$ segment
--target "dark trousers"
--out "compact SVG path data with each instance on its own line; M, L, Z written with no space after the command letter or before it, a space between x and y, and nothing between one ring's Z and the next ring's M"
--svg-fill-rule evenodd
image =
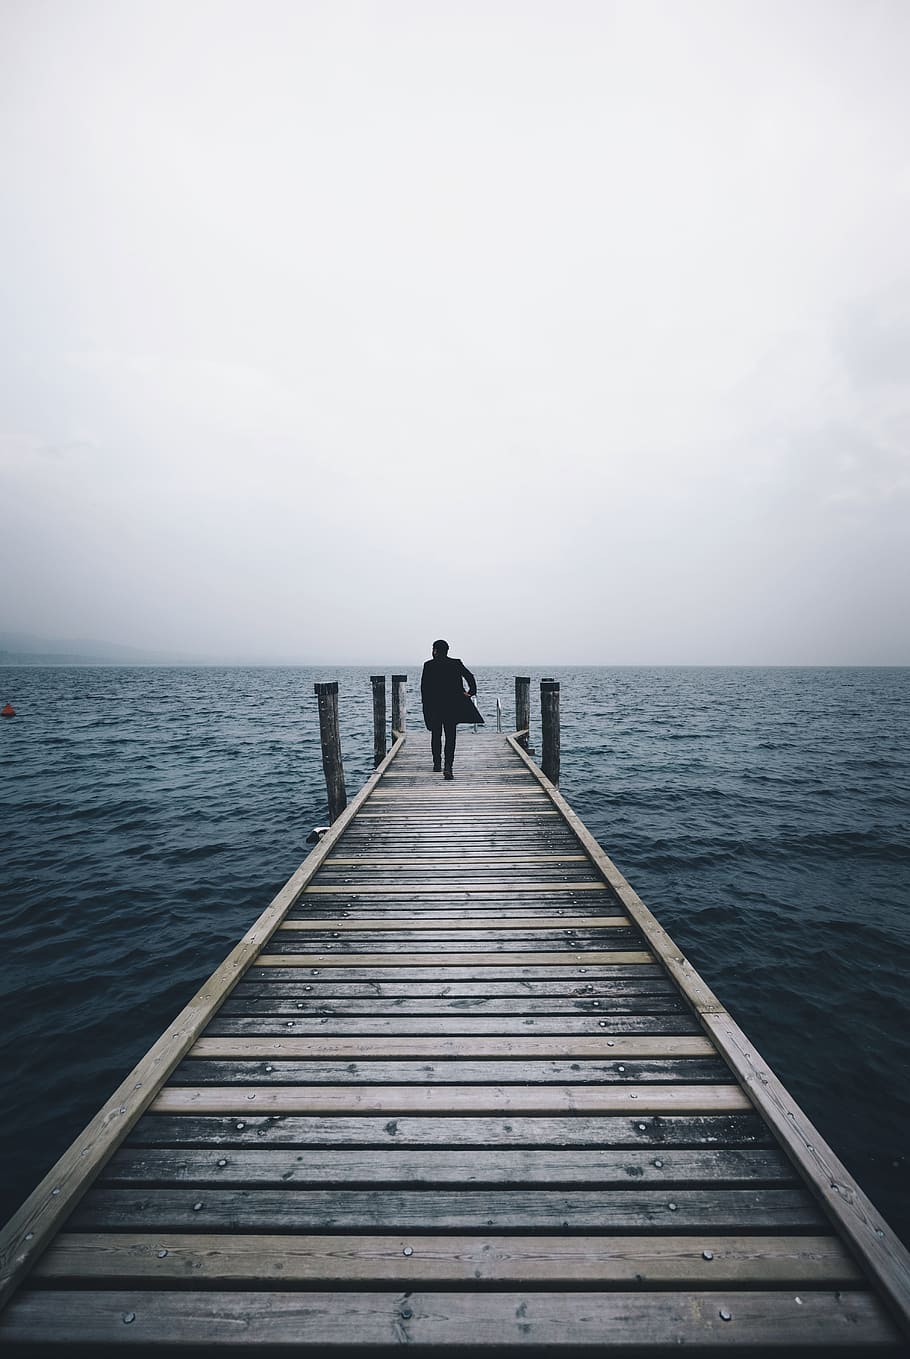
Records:
M442 733L444 727L445 735L445 758L444 763L446 767L451 767L453 763L456 743L457 723L453 721L440 721L431 725L431 751L434 764L440 763L442 751Z

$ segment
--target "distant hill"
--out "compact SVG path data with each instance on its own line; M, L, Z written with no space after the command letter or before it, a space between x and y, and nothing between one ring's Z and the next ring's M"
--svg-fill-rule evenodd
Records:
M169 653L159 653L102 641L82 639L53 639L15 632L0 631L0 666L44 666L155 665L204 663L199 658Z

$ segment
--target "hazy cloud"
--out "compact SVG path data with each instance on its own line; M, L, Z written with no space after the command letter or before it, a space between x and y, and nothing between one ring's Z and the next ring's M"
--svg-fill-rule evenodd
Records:
M433 635L450 635L469 661L910 663L906 599L910 325L909 10L900 0L775 2L712 0L457 4L185 0L4 3L0 5L0 151L5 199L0 229L0 565L5 583L1 621L7 628L241 657L382 663L420 658Z

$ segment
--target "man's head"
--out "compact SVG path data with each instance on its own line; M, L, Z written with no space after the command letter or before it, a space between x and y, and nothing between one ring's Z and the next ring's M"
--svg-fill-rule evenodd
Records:
M432 646L432 654L434 659L442 658L447 656L449 649L449 644L444 640L435 640Z

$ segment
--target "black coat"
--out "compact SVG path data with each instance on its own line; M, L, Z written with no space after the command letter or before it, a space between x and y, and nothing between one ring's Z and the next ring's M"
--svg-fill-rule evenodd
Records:
M472 673L465 667L460 659L446 656L429 660L424 664L421 682L421 693L425 723L428 729L443 722L469 723L483 723L483 719L471 701L476 692L476 682ZM464 691L462 678L468 681L468 695Z

